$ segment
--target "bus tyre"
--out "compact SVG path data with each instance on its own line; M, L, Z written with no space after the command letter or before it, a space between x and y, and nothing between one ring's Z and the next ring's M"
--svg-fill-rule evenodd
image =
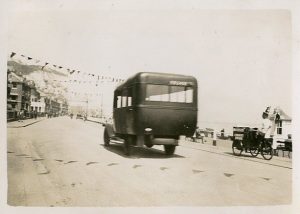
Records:
M124 153L126 156L130 156L131 154L131 146L133 142L133 137L131 136L126 136L124 140L124 146L123 144L124 149Z
M174 145L164 145L165 154L168 155L173 155L175 151L176 146Z
M110 137L109 137L107 129L105 127L104 133L104 137L103 135L104 141L104 146L107 147L109 146L110 141Z

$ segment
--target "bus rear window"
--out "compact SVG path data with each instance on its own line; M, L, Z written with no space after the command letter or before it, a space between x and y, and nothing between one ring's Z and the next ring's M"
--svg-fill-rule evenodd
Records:
M159 85L150 84L146 85L146 95L145 100L148 101L173 102L180 103L192 103L193 101L193 91L192 87L182 86L177 86Z

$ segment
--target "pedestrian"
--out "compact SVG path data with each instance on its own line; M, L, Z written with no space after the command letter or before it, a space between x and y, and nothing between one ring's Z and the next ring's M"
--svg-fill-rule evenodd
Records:
M224 134L225 132L224 127L221 131L221 138L223 139L225 137Z
M274 130L275 130L273 126L275 125L269 116L270 107L266 107L268 108L263 112L262 117L263 119L261 128L259 134L259 138L260 136L261 140L266 140L266 141L271 143L273 148L273 138Z

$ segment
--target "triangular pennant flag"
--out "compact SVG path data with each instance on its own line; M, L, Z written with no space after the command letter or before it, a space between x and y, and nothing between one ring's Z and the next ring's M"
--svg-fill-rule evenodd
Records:
M31 57L27 57L29 61L30 60L33 59Z
M10 58L14 58L12 57L16 55L16 53L12 52L10 56Z

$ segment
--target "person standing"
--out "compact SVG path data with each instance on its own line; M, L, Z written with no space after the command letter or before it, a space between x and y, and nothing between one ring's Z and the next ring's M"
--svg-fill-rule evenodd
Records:
M275 127L275 124L273 115L270 115L270 107L266 107L268 108L263 112L262 116L263 120L262 122L262 126L260 130L263 136L262 137L266 140L272 144L272 148L275 149L274 147L276 147L276 144L273 143L273 139Z

